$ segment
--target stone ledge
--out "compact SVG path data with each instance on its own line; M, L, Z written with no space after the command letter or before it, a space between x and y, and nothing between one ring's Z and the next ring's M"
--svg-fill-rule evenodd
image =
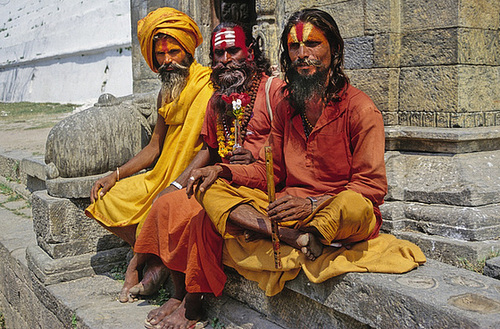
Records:
M74 178L63 178L47 179L46 183L48 194L54 197L67 198L73 199L84 198L89 198L92 187L96 180L110 173L109 172L102 174L89 176Z
M122 263L130 249L127 247L118 248L102 251L75 256L56 259L51 258L46 252L36 245L30 245L26 251L26 255L28 262L28 267L41 283L45 285L49 285L57 283L75 280L80 278L92 276L96 274L101 274L109 271L114 267Z
M340 327L361 328L369 327L378 328L500 328L500 281L435 261L430 260L423 266L406 274L352 273L333 278L321 284L311 284L302 272L295 280L287 283L284 292L270 298L264 296L255 283L246 281L230 270L230 277L225 293L257 309L273 321L288 328L298 328L307 322L308 328ZM287 317L283 314L294 314Z
M500 126L471 128L448 128L426 127L400 126L385 126L386 144L386 150L391 151L412 151L438 153L450 153L455 154L485 151L500 150Z
M393 201L389 200L384 203L380 208L384 219L384 227L389 230L394 229L408 229L422 232L429 235L438 236L465 241L478 241L495 240L500 238L500 204L493 204L485 206L471 207L436 204L428 204L412 202Z
M500 256L487 260L486 262L484 270L484 274L493 278L500 280Z
M478 262L488 257L491 253L500 251L500 240L476 241L472 242L468 241L464 241L433 235L429 235L415 231L401 230L391 230L391 233L399 238L408 240L419 246L426 256L439 261L456 266L463 266L462 262L466 260L472 263Z

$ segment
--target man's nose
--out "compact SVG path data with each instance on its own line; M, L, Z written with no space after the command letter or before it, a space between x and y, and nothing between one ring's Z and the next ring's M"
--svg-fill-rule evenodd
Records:
M305 58L309 57L309 52L305 46L305 45L301 43L299 46L298 55L299 58Z
M226 64L232 60L232 56L226 51L225 50L223 57L222 56L222 61L225 65Z
M167 65L171 63L172 62L172 58L171 57L167 55L167 57L166 55L162 64Z

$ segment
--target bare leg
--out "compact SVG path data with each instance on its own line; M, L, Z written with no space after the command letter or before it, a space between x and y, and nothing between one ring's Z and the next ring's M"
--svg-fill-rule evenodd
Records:
M146 319L146 327L150 326L152 327L156 325L162 321L171 314L179 307L183 300L186 294L185 285L185 277L184 273L175 271L170 271L174 286L175 291L173 297L171 298L160 307L149 312ZM157 326L161 329L161 324Z
M138 259L135 253L127 268L125 275L125 281L121 291L119 295L119 301L123 303L129 302L133 302L137 299L129 294L129 289L139 283L139 273L145 263L142 259ZM119 237L133 247L135 243L135 237L137 225L133 225L125 227L109 227L104 225L98 221L101 225L111 232Z
M162 284L164 283L168 276L169 272L168 268L165 266L159 257L155 255L149 254L145 262L147 263L144 275L141 281L137 284L130 288L129 292L132 296L143 295L149 295L153 294L158 291ZM144 255L142 254L136 254L139 255Z
M263 236L270 237L272 232L270 220L267 216L260 213L251 206L246 204L238 205L230 214L228 219L234 223L234 224ZM310 260L314 260L322 254L323 248L318 236L319 234L316 230L316 234L312 233L304 232L292 228L280 227L279 230L279 239L297 249L301 250Z
M137 300L136 296L130 293L130 289L135 286L139 283L139 274L143 267L147 259L147 254L134 254L133 258L129 261L125 275L125 281L119 295L119 301L123 303L129 302L133 302Z

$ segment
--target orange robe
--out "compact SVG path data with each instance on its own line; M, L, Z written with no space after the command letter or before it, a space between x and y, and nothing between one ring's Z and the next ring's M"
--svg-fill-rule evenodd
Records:
M340 102L329 102L307 139L305 135L300 115L294 115L294 111L287 102L279 103L268 143L272 146L276 187L285 185L277 194L277 198L289 195L300 197L327 195L333 196L320 205L316 211L303 221L288 223L297 227L313 226L321 233L325 247L322 255L314 261L310 261L298 250L283 243L281 250L283 269L277 270L274 266L272 243L268 238L246 243L242 236L234 233L228 225L228 216L232 209L241 204L248 204L265 215L268 204L266 190L266 167L262 158L252 164L244 166L222 164L226 173L231 173L231 185L221 178L205 192L196 196L219 232L225 238L223 258L224 264L234 268L247 279L256 281L269 297L283 290L285 282L296 277L302 268L311 282L318 283L340 274L348 272L373 272L402 273L410 270L425 262L425 256L416 245L387 234L378 236L382 220L378 206L382 203L387 190L384 156L385 137L382 115L367 95L352 86L347 86L343 91ZM329 247L332 242L352 245L351 249Z
M149 253L159 256L167 267L186 274L186 290L191 293L201 292L206 293L213 293L217 296L221 295L226 279L222 266L222 238L217 232L201 207L195 198L187 199L185 188L162 196L155 201L138 237L133 250L138 253ZM252 152L254 158L258 158L259 151L262 147L271 129L271 121L266 107L265 88L267 77L263 76L255 101L253 113L247 127L247 133L243 146ZM202 130L202 134L207 145L214 149L218 148L216 129L217 116L210 102L206 112L205 120ZM273 109L282 99L281 89L283 82L278 79L273 79L270 90L270 101Z

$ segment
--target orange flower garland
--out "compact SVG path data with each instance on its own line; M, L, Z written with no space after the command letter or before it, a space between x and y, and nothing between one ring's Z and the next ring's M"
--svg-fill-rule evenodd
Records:
M245 93L233 93L229 95L221 95L221 99L227 103L232 105L232 111L228 111L225 115L220 116L217 123L217 131L218 153L222 158L226 158L236 147L241 147L246 134L246 129L249 121L252 115L255 100L262 76L261 74L255 74L252 79L252 83L249 89L249 94ZM229 126L227 121L231 121ZM237 136L239 132L241 136Z
M217 122L217 130L218 152L221 158L225 158L234 148L237 143L236 128L237 125L242 122L245 112L245 107L250 103L251 99L249 95L245 93L232 93L230 96L222 95L221 98L227 103L232 105L232 111L231 113L234 117L231 123L231 127L228 133L226 126L221 122Z

